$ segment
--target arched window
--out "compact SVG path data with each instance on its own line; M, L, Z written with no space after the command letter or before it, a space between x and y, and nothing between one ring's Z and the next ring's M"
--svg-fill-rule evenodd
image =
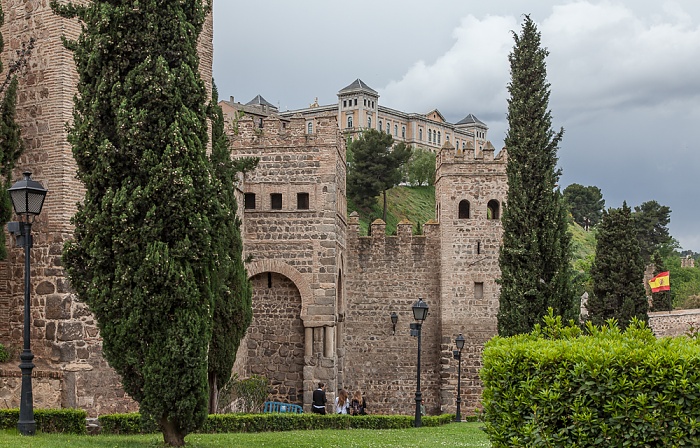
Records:
M419 129L419 140L422 141L423 139L423 130L421 129Z
M428 142L431 143L432 143L432 131L430 130L428 130Z
M347 119L347 128L352 128L353 126L353 118L352 116L348 116Z
M406 139L405 138L406 130L405 126L402 126L402 138Z
M372 124L372 120L371 116L368 116L367 119L367 127L370 128L371 128Z
M441 142L441 133L442 132L438 131L437 136L437 143L440 144Z
M387 123L386 128L386 133L389 134L390 134L390 123Z
M395 124L394 127L394 136L398 136L398 125Z
M493 199L488 202L487 207L487 219L494 219L496 220L500 218L500 206L498 201L494 199Z
M458 218L461 219L469 219L470 217L470 204L468 200L462 200L459 204Z
M381 132L383 128L382 125L382 120L379 120L378 123L378 130Z
M312 134L313 132L313 126L312 122L308 122L307 125L307 134Z

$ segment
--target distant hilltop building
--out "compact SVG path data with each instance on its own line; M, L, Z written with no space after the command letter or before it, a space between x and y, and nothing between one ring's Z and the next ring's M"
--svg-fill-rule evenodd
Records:
M365 129L375 129L391 134L396 142L405 142L410 145L422 147L437 152L446 141L458 149L467 149L469 142L478 154L486 147L488 126L471 113L455 124L448 123L437 108L425 114L399 111L379 104L379 94L359 78L338 92L338 103L328 105L318 105L318 98L307 108L280 112L277 107L265 100L262 96L258 95L252 100L244 104L234 102L233 97L228 101L224 100L219 102L229 123L240 118L240 111L249 116L262 128L262 118L275 115L284 123L297 114L307 119L307 133L313 133L312 118L322 116L330 113L337 114L337 122L347 142L354 140Z

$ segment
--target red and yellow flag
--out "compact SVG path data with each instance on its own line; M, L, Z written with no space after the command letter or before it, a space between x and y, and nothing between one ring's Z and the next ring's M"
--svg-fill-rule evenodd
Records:
M662 272L657 275L649 281L650 286L653 293L670 290L670 278L669 271L665 271L667 272Z

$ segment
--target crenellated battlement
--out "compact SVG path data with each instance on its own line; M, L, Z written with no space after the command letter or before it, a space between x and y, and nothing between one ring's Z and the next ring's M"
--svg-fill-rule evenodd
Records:
M467 142L465 149L459 148L455 148L448 140L442 147L437 155L436 165L439 169L442 164L462 164L474 166L480 165L482 171L491 169L500 171L507 161L507 153L504 147L498 154L495 154L495 149L490 141L487 142L485 147L480 151L476 151L472 142Z
M298 114L288 119L274 115L263 118L254 118L250 116L244 116L228 126L233 129L229 132L230 140L233 149L245 147L265 146L270 147L283 146L293 148L302 148L310 144L322 145L326 144L334 145L343 140L340 136L340 132L337 121L337 114L328 113L310 118L305 118Z

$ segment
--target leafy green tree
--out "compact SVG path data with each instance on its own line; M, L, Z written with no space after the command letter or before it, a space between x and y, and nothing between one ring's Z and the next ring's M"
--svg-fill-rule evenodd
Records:
M232 161L228 139L224 131L224 121L222 109L218 104L218 92L214 83L210 111L212 126L212 149L210 160L212 166L213 180L218 198L219 212L214 221L216 228L215 250L217 273L213 278L214 284L213 328L208 357L209 401L209 413L217 413L219 389L229 381L238 348L252 319L252 289L242 257L243 245L240 229L241 220L237 215L237 203L235 195L238 173L252 169L257 163L258 159L247 159Z
M78 5L51 3L53 9L63 17L80 19L83 31L76 40L63 40L73 53L79 77L72 124L67 135L77 164L77 177L85 186L85 196L72 221L75 226L74 240L65 244L63 258L67 275L79 299L87 304L96 317L100 329L106 360L121 376L124 390L139 403L141 413L159 423L167 445L184 446L184 436L200 427L207 417L207 357L212 331L212 312L218 271L214 226L209 220L221 211L207 154L207 94L199 73L197 43L207 12L201 0L120 2L96 0Z
M605 211L598 229L595 260L591 269L591 275L593 282L593 292L587 303L589 319L596 325L601 325L611 318L616 318L621 328L626 328L633 316L648 323L648 304L643 283L644 265L640 252L630 208L624 202L622 208Z
M433 185L435 181L436 163L436 155L431 151L417 146L413 151L411 156L406 166L408 181L412 186Z
M636 206L632 214L634 225L639 242L641 253L645 263L649 263L653 254L658 250L663 250L663 246L675 244L672 237L671 237L667 226L670 222L671 209L669 207L660 205L657 201L653 200L642 203L640 206Z
M590 227L596 226L600 221L605 204L605 200L603 199L601 190L595 186L589 186L585 187L579 184L575 183L566 187L563 192L564 201L566 202L575 222L588 231Z
M652 292L651 311L669 311L673 309L671 291L666 291ZM669 270L665 266L662 258L659 252L655 252L652 256L652 261L654 268L652 275L655 276L662 272Z
M365 132L349 146L353 156L353 160L349 167L347 178L347 190L350 197L358 207L369 209L374 203L376 196L383 192L384 198L383 215L386 222L386 191L401 182L402 178L401 167L407 162L411 155L411 148L402 142L394 146L393 138L390 134L381 132L375 129L370 129Z
M26 66L27 60L34 45L33 37L28 44L22 44L21 49L17 51L17 59L9 65L4 81L0 88L0 224L3 228L12 216L12 206L8 190L12 182L11 178L13 169L24 148L21 138L21 130L19 125L16 121L16 107L18 80L16 75L19 70ZM0 260L7 259L5 232L0 232ZM4 13L0 4L0 25L4 24ZM4 39L0 32L0 54L4 48ZM0 60L0 72L3 72L3 64Z
M546 80L546 58L548 51L540 46L540 34L530 17L526 16L520 36L514 33L515 45L509 57L511 69L511 81L509 85L508 117L509 127L505 140L508 156L507 168L508 192L502 218L503 242L499 257L501 273L500 307L498 313L498 330L500 335L507 336L529 332L548 312L548 307L567 320L578 320L579 305L570 283L571 271L569 264L572 237L568 234L567 214L560 192L555 189L560 174L557 168L557 148L563 134L563 129L556 133L551 130L551 114L548 109L549 85Z

